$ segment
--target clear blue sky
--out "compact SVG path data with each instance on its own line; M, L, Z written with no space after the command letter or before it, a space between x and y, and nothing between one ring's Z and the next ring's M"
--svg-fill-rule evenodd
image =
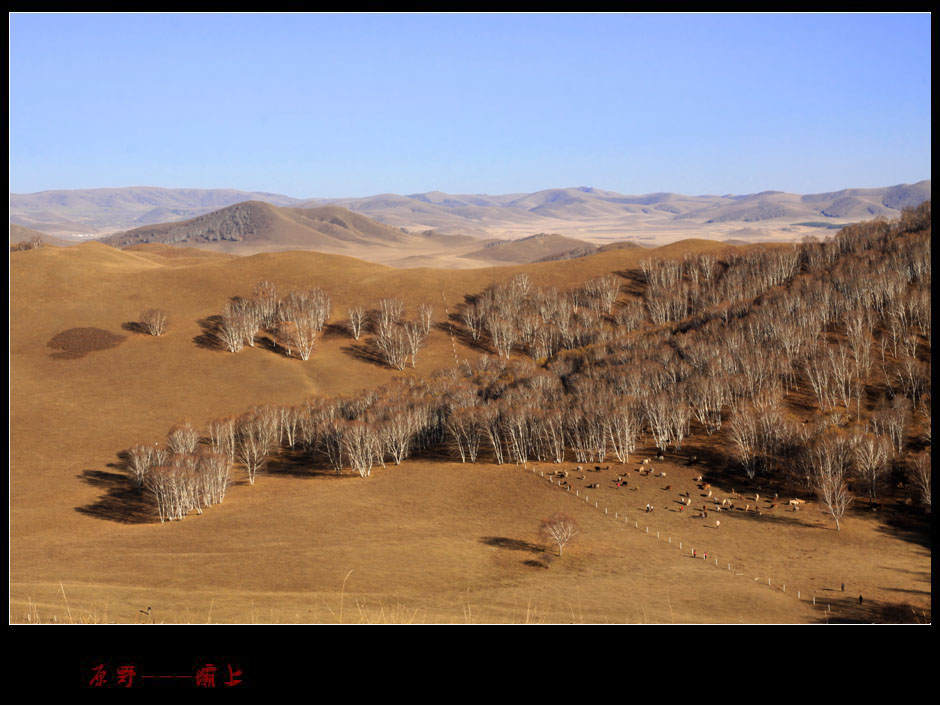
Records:
M754 193L768 188L803 193L911 182L930 178L931 20L929 14L28 14L10 14L10 172L12 192L139 185L257 190L303 197L363 196L386 192L514 193L553 187L590 186L631 194L668 191L690 194Z

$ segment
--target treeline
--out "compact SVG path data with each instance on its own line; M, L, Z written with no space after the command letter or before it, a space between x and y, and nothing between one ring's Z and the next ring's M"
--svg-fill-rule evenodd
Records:
M161 457L156 450L138 483L152 498L161 519L178 519L189 502L193 510L208 504L236 463L243 468L252 484L270 458L288 451L310 465L350 468L367 477L375 464L398 463L417 451L447 449L455 460L601 462L611 457L624 464L637 445L651 439L660 450L679 449L691 434L715 435L725 442L725 461L739 465L752 478L761 473L814 490L838 523L850 503L849 480L859 483L874 502L890 472L902 472L928 509L930 498L930 203L908 210L894 223L883 219L844 228L833 240L758 248L724 257L689 255L679 260L651 260L627 275L640 284L642 296L623 296L624 277L610 273L567 291L535 286L525 274L494 284L466 301L453 325L469 342L494 354L435 373L426 380L407 379L349 398L317 399L292 407L260 406L237 418L214 421L192 449L167 440ZM384 300L370 315L356 307L349 310L349 328L356 338L368 327L378 340L404 328L398 300ZM305 299L326 320L322 294ZM177 490L155 490L148 473ZM205 458L225 460L227 476ZM430 308L415 324L430 327Z

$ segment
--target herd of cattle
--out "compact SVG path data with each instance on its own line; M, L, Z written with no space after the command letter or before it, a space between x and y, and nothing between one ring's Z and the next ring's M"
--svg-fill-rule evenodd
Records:
M734 511L736 501L745 501L744 496L732 489L729 497L719 498L714 493L711 484L703 481L703 476L699 475L692 479L702 492L701 496L705 501L698 513L698 517L707 518L708 511L719 512L723 510ZM546 473L549 478L556 479L560 487L572 488L569 474L573 473L580 474L572 478L581 481L589 479L586 473L597 473L610 470L610 466L600 466L586 467L580 465L571 470L562 470ZM611 479L612 489L623 489L637 491L642 490L635 482L631 485L631 475L629 471L621 472ZM657 478L666 478L666 471L657 472L651 464L652 459L647 458L633 471L641 477L653 476ZM774 510L779 504L778 494L774 494L772 498L764 498L768 506L763 508L759 505L760 493L755 492L753 502L753 509L759 516L763 509ZM679 511L692 505L691 492L687 491L679 494L675 502L680 505ZM792 511L797 511L807 501L800 499L789 499L785 505ZM590 489L601 489L601 482L591 481L583 487ZM743 512L751 512L752 502L744 502ZM673 491L673 485L665 485L660 491ZM697 463L697 457L691 457L688 466ZM664 461L664 456L656 456L655 460ZM647 504L647 511L652 511L652 505Z

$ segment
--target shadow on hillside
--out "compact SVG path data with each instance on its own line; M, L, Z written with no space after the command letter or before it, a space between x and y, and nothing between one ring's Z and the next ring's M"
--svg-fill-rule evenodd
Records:
M278 475L299 478L324 477L340 478L347 474L338 472L330 465L312 460L309 454L301 451L287 452L269 460L264 471L264 475Z
M805 521L801 518L801 514L806 514L806 511L787 512L779 506L774 510L761 509L763 513L759 515L753 510L744 513L742 508L737 508L733 511L724 511L712 514L709 509L709 520L716 518L720 520L729 515L734 518L774 526L803 527L817 529L821 528L817 523L810 521ZM835 530L834 523L831 529Z
M379 352L374 349L369 343L363 344L356 343L341 347L341 351L358 360L385 368L392 368L386 362Z
M133 321L129 321L121 324L121 328L126 331L133 333L150 335L150 333L146 326L141 322Z
M85 506L74 508L77 512L100 519L127 524L142 524L156 521L152 507L144 500L126 474L95 470L85 470L77 476L82 482L105 491L98 501Z
M324 326L321 335L322 340L330 340L336 338L343 338L352 339L353 337L348 327L348 323L329 323Z
M826 598L821 603L831 605L831 612L827 613L824 607L821 612L821 617L815 622L833 624L930 624L930 614L905 603L891 603L863 598L863 603L859 606L857 593L844 598L840 597L833 600Z
M615 271L614 274L622 277L625 281L621 288L623 292L636 297L640 297L644 293L646 286L645 278L641 270L637 269L633 270L623 270Z
M299 356L288 354L288 350L283 346L276 344L272 337L268 336L258 336L255 340L255 347L268 351L276 355L287 358L295 358L299 359Z
M225 349L217 334L220 325L222 321L222 315L213 315L206 318L196 321L202 330L202 333L194 337L193 341L198 347L210 350L224 351Z
M932 546L932 527L931 516L923 513L916 508L900 504L891 504L883 503L877 513L881 522L877 528L878 532L915 544L928 548Z
M540 553L544 551L544 547L522 540L503 537L488 536L480 538L480 542L489 546L506 549L520 551L526 551L534 553Z
M474 340L470 332L461 325L461 318L459 314L451 313L448 322L438 322L433 324L433 328L442 332L448 336L453 335L456 340L463 345L471 349L490 354L495 354L495 351L486 346L482 338Z

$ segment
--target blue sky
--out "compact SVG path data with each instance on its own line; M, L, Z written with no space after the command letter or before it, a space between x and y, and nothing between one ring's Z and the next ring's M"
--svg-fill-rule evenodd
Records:
M36 14L10 14L10 176L12 192L141 185L269 191L297 197L355 197L387 192L514 193L554 187L589 186L631 194L669 191L690 194L752 193L770 188L800 193L888 185L930 178L930 18L929 14Z

